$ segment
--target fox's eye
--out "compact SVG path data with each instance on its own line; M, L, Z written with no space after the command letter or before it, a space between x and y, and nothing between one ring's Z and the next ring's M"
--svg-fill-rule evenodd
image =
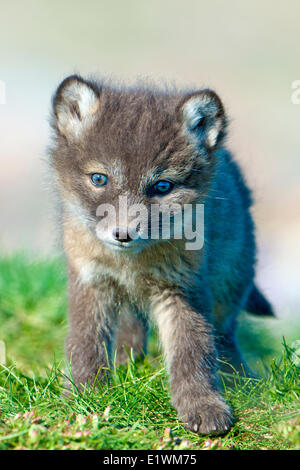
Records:
M103 186L107 183L108 179L106 175L97 173L91 175L91 181L93 185L99 187Z
M153 193L159 195L163 195L169 193L173 188L173 183L172 183L168 181L160 181L156 183L152 188Z

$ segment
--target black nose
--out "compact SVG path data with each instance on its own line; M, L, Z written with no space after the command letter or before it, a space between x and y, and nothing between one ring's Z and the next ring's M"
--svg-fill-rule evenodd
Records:
M131 241L132 239L129 234L127 230L122 229L118 228L115 228L112 234L115 240L122 242L126 242L124 243Z

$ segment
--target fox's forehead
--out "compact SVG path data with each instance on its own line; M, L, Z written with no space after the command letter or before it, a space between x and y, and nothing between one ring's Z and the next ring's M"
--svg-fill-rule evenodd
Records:
M81 144L81 156L83 169L87 173L97 172L111 175L116 180L127 178L137 177L146 184L161 177L174 173L174 162L171 157L179 144L178 134L180 127L177 123L172 110L176 104L171 105L167 97L135 92L119 92L109 89L102 89L100 101L101 109L88 133L84 135Z
M161 158L164 150L174 139L178 130L178 126L174 114L174 102L161 95L157 96L150 93L132 92L129 91L121 93L110 89L103 89L101 95L101 110L91 131L93 145L98 144L104 154L127 163L139 162L145 165L150 164L158 158Z

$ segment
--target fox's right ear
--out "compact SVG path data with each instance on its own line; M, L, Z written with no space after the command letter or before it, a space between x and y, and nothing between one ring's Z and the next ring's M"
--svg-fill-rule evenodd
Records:
M93 83L86 81L77 75L73 75L66 78L59 86L53 98L53 104L54 116L58 132L67 138L67 140L75 140L79 139L83 132L91 126L94 120L100 104L99 90Z

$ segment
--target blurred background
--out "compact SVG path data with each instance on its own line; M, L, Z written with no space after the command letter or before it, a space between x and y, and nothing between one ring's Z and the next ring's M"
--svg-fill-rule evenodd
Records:
M299 326L300 286L299 277L300 253L300 157L300 105L292 103L292 83L300 77L299 53L300 43L300 3L296 0L274 2L266 0L238 1L153 0L149 2L139 0L117 1L85 0L44 1L30 0L12 0L1 4L0 55L0 79L5 92L5 98L0 105L0 155L1 253L10 253L22 249L34 255L51 256L56 250L50 196L46 189L43 159L49 138L48 120L51 96L59 83L65 76L76 72L85 76L94 75L114 77L133 83L137 77L149 77L158 82L189 86L214 88L221 96L231 120L228 145L243 168L249 184L254 191L255 205L253 212L257 226L257 236L259 251L257 281L276 307L278 316L285 319L287 324L297 317Z

